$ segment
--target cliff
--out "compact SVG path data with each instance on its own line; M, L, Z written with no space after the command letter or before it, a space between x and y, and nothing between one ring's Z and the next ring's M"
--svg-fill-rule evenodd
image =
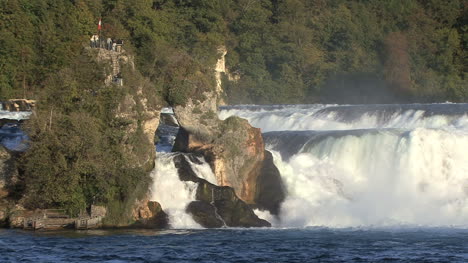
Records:
M210 165L216 177L218 185L232 187L238 197L247 203L263 209L267 209L274 213L278 213L279 204L283 201L285 195L278 170L263 167L275 167L271 158L266 158L263 139L260 130L251 126L246 120L236 117L231 117L223 121L219 120L216 113L219 100L219 91L217 88L203 93L204 101L189 99L185 104L174 107L174 112L180 126L173 151L190 152L202 154ZM263 186L265 181L261 178L273 178L272 182L276 184L274 188L276 197L264 193L268 188ZM224 67L222 64L225 54L224 50L216 66L216 77Z

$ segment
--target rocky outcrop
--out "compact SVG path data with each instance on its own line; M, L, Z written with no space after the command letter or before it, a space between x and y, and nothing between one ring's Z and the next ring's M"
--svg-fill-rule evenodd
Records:
M158 202L152 201L147 200L149 199L145 199L137 202L132 212L133 218L135 222L134 226L142 227L147 228L153 228L160 229L168 227L168 223L169 223L167 214L163 211L161 206Z
M216 89L216 93L217 93L219 99L218 102L219 105L224 105L226 104L223 98L224 90L223 92L222 85L222 74L226 74L225 57L227 53L227 50L225 46L220 46L217 51L220 57L217 61L215 68Z
M257 217L249 205L239 198L231 187L225 186L217 186L208 182L203 179L198 177L192 169L190 164L182 153L174 157L174 163L178 171L180 180L185 181L190 181L198 183L197 191L195 198L197 201L192 202L188 205L187 210L193 217L196 222L205 227L209 228L226 226L233 227L268 227L272 225L264 220ZM198 161L195 155L188 156L193 163Z
M175 151L192 152L202 154L210 165L216 177L218 185L232 187L240 198L246 202L252 204L254 203L257 189L256 183L262 167L264 156L264 146L262 137L259 129L251 127L247 121L243 119L235 117L231 117L223 121L218 121L218 125L212 128L211 135L203 136L186 130L182 123L176 139Z
M118 105L115 115L125 123L124 130L125 137L123 144L128 155L133 158L132 163L135 166L144 167L148 172L152 169L155 157L154 144L154 136L159 124L160 112L161 106L154 102L153 96L148 95L148 90L151 85L148 80L141 76L135 69L134 57L123 50L118 52L101 48L99 49L92 49L88 48L89 52L97 50L96 56L96 60L103 65L103 73L105 76L105 85L117 84L111 87L118 89L126 89L125 95ZM127 80L125 86L123 86L123 76L138 76L131 80ZM140 141L143 143L131 143L131 141ZM116 78L119 80L117 83Z
M135 95L127 94L124 99L119 105L116 114L118 117L127 122L125 129L125 137L124 141L129 141L136 138L147 141L145 144L134 145L125 143L126 149L129 155L134 157L132 162L137 166L144 167L149 171L153 166L155 156L154 145L154 136L159 123L160 113L160 109L151 108L146 104L146 100L142 98L142 95Z
M106 217L107 213L107 208L103 206L91 205L90 214L91 217L102 217L102 218Z
M196 222L206 227L208 227L210 223L217 219L218 223L231 227L269 227L272 225L265 220L258 218L250 207L244 202L237 197L234 191L231 187L223 186L216 186L204 180L200 181L197 189L196 198L198 201L193 205L188 207L188 212L191 212ZM198 214L193 207L194 205L199 207L202 205L205 207L210 204L213 208L212 210L198 210Z
M232 187L238 197L248 204L256 205L277 214L279 204L284 198L284 191L279 191L278 196L274 196L268 187L274 186L275 191L283 188L277 170L272 169L274 165L271 158L266 158L263 139L260 130L251 126L248 121L237 117L231 117L223 121L219 120L217 116L217 109L220 83L210 92L205 92L202 97L206 99L202 101L188 99L187 103L174 107L174 113L179 123L180 127L173 150L189 153L197 153L202 154L210 165L216 177L218 185ZM223 48L219 50L221 58L215 68L215 76L219 77L221 73L225 71L223 60L226 52Z

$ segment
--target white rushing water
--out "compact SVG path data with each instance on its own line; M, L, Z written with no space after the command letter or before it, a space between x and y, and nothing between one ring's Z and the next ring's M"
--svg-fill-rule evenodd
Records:
M412 225L468 227L468 104L437 104L432 105L384 105L358 106L313 105L309 107L305 105L264 108L248 107L225 108L220 111L220 116L225 118L233 114L247 118L255 126L265 131L284 131L263 134L268 148L273 153L275 162L289 193L281 208L280 221L276 226L291 227L316 226L339 227ZM312 130L300 132L294 130Z
M219 117L224 120L230 116L238 116L247 119L254 126L262 129L262 132L290 130L345 130L360 129L383 128L395 128L412 129L420 127L435 128L459 128L468 129L468 112L463 112L466 104L432 104L394 105L326 105L319 104L315 105L295 105L273 106L248 106L224 107L219 112ZM433 114L438 112L445 114Z
M197 184L193 182L186 182L180 181L177 169L174 164L173 159L176 154L168 153L158 153L156 160L155 167L151 174L153 180L153 184L151 190L152 193L151 200L159 202L164 210L168 215L170 224L172 228L201 228L201 226L194 221L190 215L186 213L186 207L190 202L195 200L195 196Z
M5 111L0 109L0 119L17 120L17 121L22 120L29 119L29 118L32 113L31 111Z
M168 153L158 152L154 169L151 174L153 181L151 192L152 193L151 200L159 202L164 210L169 216L169 222L172 228L180 229L185 228L202 228L199 224L195 222L190 214L186 213L186 208L189 203L195 200L195 196L198 183L183 181L179 179L178 171L173 161L174 157L181 153ZM208 163L201 157L195 157L198 162L192 162L185 154L184 157L189 163L192 169L198 177L206 180L216 185L216 179Z

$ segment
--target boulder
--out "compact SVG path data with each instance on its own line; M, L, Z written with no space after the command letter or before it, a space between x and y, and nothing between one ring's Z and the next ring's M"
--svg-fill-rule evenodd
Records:
M160 229L168 227L168 222L169 222L167 214L163 211L161 206L158 202L152 201L147 200L149 199L145 199L137 202L133 210L133 218L135 222L134 226L148 228L155 228Z
M214 87L205 87L203 92L197 96L188 97L183 103L172 108L180 127L173 150L188 153L201 153L210 165L216 177L218 185L232 187L237 196L249 204L254 204L257 190L257 182L262 166L264 158L264 144L260 129L252 127L247 120L236 117L231 117L221 121L217 115L217 108L222 96L221 81L221 73L226 72L224 58L227 52L226 47L219 47L217 51L219 56L218 62L214 67L213 75L216 81ZM197 85L195 81L193 85Z
M225 222L216 215L217 211L216 212L216 207L209 203L204 201L192 201L187 207L187 212L191 214L195 221L201 225L206 228L219 228L225 226Z
M198 153L204 156L206 160L210 165L216 177L218 185L232 187L241 199L250 204L254 203L257 189L256 185L257 179L260 173L264 157L264 146L261 134L260 129L254 128L245 120L237 117L231 117L223 121L219 121L218 126L212 128L214 132L207 136L201 135L197 133L192 133L182 126L179 130L174 147L174 151Z
M195 221L205 227L212 227L215 222L224 221L223 224L230 227L270 227L271 225L268 221L258 218L250 207L244 202L237 197L234 191L231 187L214 185L204 180L199 182L196 194L197 204L192 204L192 208L187 210L193 214ZM206 209L207 207L212 205L213 209ZM201 208L200 210L194 211L196 208ZM219 228L219 223L214 226Z
M208 228L225 226L234 227L268 227L272 225L268 222L258 218L253 211L250 206L240 199L232 188L227 186L217 186L208 182L204 179L198 177L191 167L190 162L185 158L189 158L191 162L197 162L199 161L194 154L186 155L180 154L174 157L174 164L178 170L178 174L181 181L189 181L198 183L195 197L196 201L191 202L186 209L193 217L195 221L204 227Z

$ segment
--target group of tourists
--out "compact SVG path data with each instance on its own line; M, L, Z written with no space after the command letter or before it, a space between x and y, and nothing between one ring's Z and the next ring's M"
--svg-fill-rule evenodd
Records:
M116 40L111 39L113 38L108 38L104 41L100 39L99 35L93 35L90 40L90 44L91 48L104 48L108 50L113 51L120 52L123 44L123 40L120 39Z

